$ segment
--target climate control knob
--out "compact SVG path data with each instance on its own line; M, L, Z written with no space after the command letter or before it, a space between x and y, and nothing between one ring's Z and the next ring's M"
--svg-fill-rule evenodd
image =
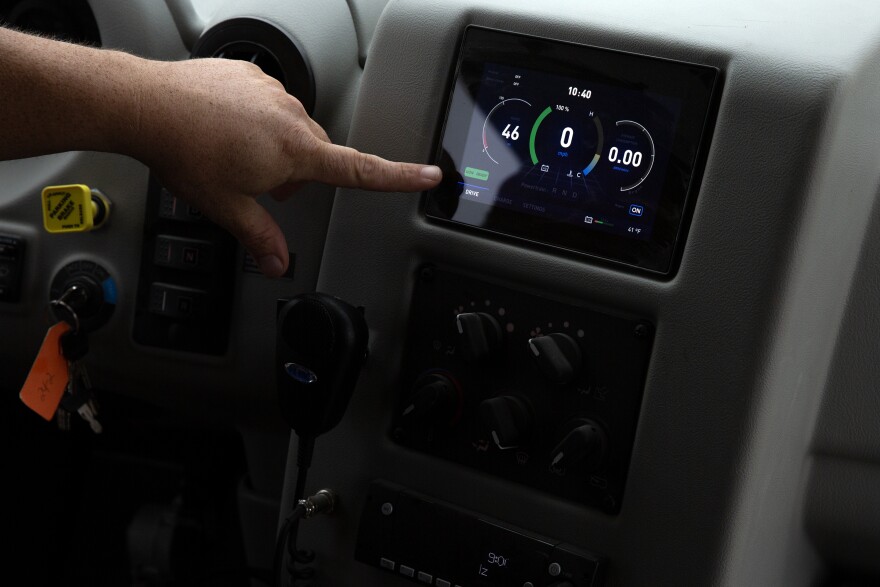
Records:
M523 400L514 396L499 396L482 401L479 407L479 417L484 428L489 434L494 444L501 450L516 448L524 445L530 438L533 428L534 418L530 406Z
M601 426L592 420L582 419L571 424L572 428L552 451L550 457L552 466L556 468L571 467L577 467L588 472L598 469L603 463L607 449L607 437Z
M528 343L533 356L542 372L548 380L554 384L563 385L571 382L581 370L583 361L581 349L575 339L564 333L551 333L546 335L539 336L529 339Z
M486 312L474 312L472 313L461 313L456 316L456 326L459 334L460 346L464 359L470 362L483 362L498 355L503 341L503 334L501 326L495 318Z
M431 424L448 423L453 423L460 410L461 399L458 385L451 375L439 372L433 372L422 376L416 382L414 389L401 414L404 421L417 421Z

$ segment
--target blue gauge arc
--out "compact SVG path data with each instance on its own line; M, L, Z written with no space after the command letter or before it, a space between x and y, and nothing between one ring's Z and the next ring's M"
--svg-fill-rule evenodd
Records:
M583 175L586 176L592 171L600 160L604 142L604 136L602 124L598 117L593 116L593 121L596 127L597 137L597 142L596 151L591 161L582 171Z

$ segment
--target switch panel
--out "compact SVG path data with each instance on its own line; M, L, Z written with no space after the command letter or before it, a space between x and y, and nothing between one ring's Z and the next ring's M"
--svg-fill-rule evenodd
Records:
M237 242L231 235L204 217L187 203L176 197L151 176L149 185L133 336L137 343L147 346L220 356L227 351L236 271Z
M477 277L428 265L419 270L414 291L397 403L390 433L396 443L611 513L620 509L655 327L645 319L612 310L538 296Z
M21 280L25 243L21 238L7 235L0 235L0 302L15 303L19 301L20 296Z
M494 587L564 585L575 587L590 587L601 584L605 563L604 557L506 524L382 480L376 480L371 486L360 521L355 556L356 560L418 583L447 587Z

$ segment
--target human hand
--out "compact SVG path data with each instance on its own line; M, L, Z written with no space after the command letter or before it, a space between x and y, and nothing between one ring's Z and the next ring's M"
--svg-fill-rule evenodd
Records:
M280 201L290 196L305 182L316 181L342 187L352 187L384 191L416 192L431 188L442 179L439 167L394 162L331 143L325 131L307 115L299 100L287 94L282 85L248 62L219 59L201 59L177 62L144 62L143 74L149 82L138 86L139 115L133 129L132 154L149 165L168 189L200 210L204 215L233 234L252 255L263 273L274 278L286 272L290 256L281 228L255 198L267 192Z

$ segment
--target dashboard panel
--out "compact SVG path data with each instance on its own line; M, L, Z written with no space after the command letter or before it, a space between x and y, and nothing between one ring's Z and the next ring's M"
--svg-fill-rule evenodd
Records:
M315 585L804 585L828 587L877 584L880 533L874 400L877 196L880 192L880 7L853 1L834 11L813 0L792 7L756 1L712 7L695 0L584 5L580 2L358 0L117 2L89 0L100 44L157 59L188 59L216 30L242 35L209 50L303 73L289 91L315 97L312 114L334 141L394 160L440 163L446 183L428 194L388 194L310 184L288 202L259 199L281 225L291 249L292 271L279 280L262 277L238 245L159 185L141 162L109 153L76 152L0 163L0 386L8 395L8 446L30 446L15 463L41 490L23 485L21 530L33 524L35 537L61 515L37 499L52 487L84 489L109 523L96 544L128 544L112 563L86 548L54 578L118 586L109 569L189 578L209 564L244 559L221 579L231 585L268 584L277 534L298 496L298 441L281 414L276 347L279 305L299 294L322 291L360 308L369 330L369 351L347 410L333 429L317 438L306 490L331 489L340 497L333 515L302 522L298 542L314 552ZM100 300L86 364L102 403L104 433L65 435L22 409L16 396L51 320L48 306L74 287L94 287ZM112 216L92 233L53 235L43 231L39 195L44 186L89 185L112 201ZM174 570L153 556L195 527L213 548ZM91 454L88 476L74 467L34 465L44 443L58 456ZM226 513L195 525L160 481L201 488L183 501L198 513ZM170 536L157 530L157 510L176 520ZM126 491L107 490L115 478ZM587 190L574 197L576 178Z

